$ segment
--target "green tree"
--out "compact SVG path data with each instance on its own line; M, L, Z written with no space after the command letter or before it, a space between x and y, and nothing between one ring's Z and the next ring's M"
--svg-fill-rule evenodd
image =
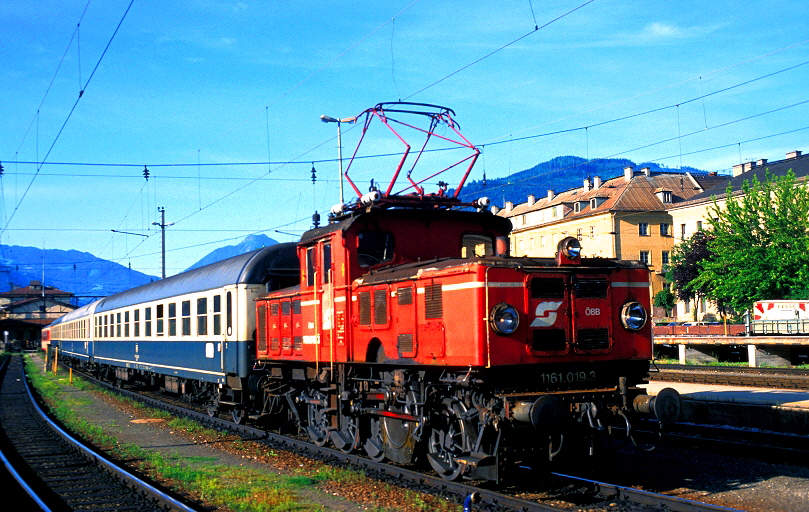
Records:
M675 306L675 296L670 289L670 287L667 283L660 291L655 294L653 306L659 307L665 310L666 317L670 315Z
M768 173L762 183L754 177L752 183L745 181L741 188L741 194L734 196L729 186L725 208L720 207L715 198L710 213L710 234L707 238L707 247L712 256L699 262L700 274L688 285L694 289L703 289L709 299L720 301L736 311L748 310L755 300L809 297L807 282L809 278L809 190L803 184L797 185L794 173L790 170L786 176L775 178Z
M666 276L678 298L683 301L688 301L708 295L710 283L700 283L698 279L701 273L701 263L712 258L712 254L708 246L708 236L705 232L699 231L673 248L671 260L671 266Z

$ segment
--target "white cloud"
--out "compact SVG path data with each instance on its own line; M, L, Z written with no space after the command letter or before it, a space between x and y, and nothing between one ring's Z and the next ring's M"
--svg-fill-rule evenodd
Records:
M644 36L652 38L680 38L686 36L680 28L673 25L658 22L654 22L646 26L643 31Z

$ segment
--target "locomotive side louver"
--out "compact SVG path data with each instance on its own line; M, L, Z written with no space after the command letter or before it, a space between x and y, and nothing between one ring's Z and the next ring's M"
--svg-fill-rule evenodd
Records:
M387 322L387 299L388 293L386 289L374 290L374 324L379 325L385 325Z
M576 348L580 350L597 350L609 348L609 330L605 328L597 328L595 329L582 329L578 330Z
M281 314L284 316L290 315L291 309L291 303L289 302L282 302L281 305Z
M401 358L403 353L412 353L414 350L414 339L413 334L398 334L397 339L398 351Z
M371 325L371 293L368 291L364 292L358 292L359 312L359 325Z
M565 350L567 343L565 329L536 329L538 330L533 330L531 351L561 351Z
M397 289L396 293L398 305L411 305L413 302L413 287L403 287Z
M270 350L274 352L278 351L279 349L279 338L275 337L274 337L270 339Z
M263 305L258 307L257 322L257 336L258 352L266 352L267 348L266 337L266 317L267 307Z
M431 285L425 286L425 319L438 319L443 317L443 308L442 285L440 284Z
M300 336L295 336L293 339L293 350L297 352L301 351L303 347L303 338Z
M608 284L606 279L576 279L574 285L576 298L607 298L607 292Z

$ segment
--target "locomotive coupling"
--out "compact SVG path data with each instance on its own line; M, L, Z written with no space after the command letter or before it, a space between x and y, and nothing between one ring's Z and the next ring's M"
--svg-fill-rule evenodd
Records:
M633 403L634 410L643 414L654 414L661 423L669 423L676 422L679 417L682 405L682 400L678 392L672 388L663 388L656 396L648 395L639 395L634 398Z

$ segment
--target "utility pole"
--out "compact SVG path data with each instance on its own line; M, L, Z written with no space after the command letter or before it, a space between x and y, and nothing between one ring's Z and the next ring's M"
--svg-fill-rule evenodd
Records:
M161 246L162 246L161 252L162 256L162 272L161 279L165 279L166 275L166 259L165 254L166 242L165 237L166 227L174 225L174 223L166 224L165 219L165 207L159 207L158 210L161 214L161 222L153 222L152 224L160 227L162 232L161 235L162 242Z

